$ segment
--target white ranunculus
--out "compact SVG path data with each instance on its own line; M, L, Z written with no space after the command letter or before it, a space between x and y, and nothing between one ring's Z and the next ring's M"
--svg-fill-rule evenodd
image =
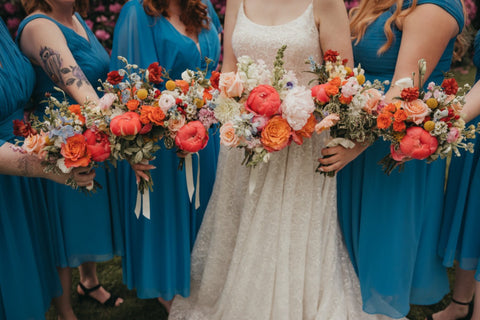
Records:
M169 109L173 106L175 105L176 101L175 97L172 96L172 95L165 93L161 95L158 102L159 106L165 114L166 114Z
M293 130L299 130L303 128L307 122L309 118L315 109L315 106L309 90L306 90L304 86L299 86L289 90L281 105L282 115L287 121Z
M412 78L408 77L407 77L399 79L395 82L395 86L397 86L403 89L409 88L414 86Z

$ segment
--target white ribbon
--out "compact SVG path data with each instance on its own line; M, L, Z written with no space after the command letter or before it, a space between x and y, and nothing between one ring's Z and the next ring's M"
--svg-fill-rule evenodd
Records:
M248 191L250 195L252 194L256 186L257 178L257 172L256 167L252 167L250 171L249 182Z
M196 154L198 158L197 173L197 182L196 187L194 186L193 173L192 155L190 152L185 158L185 168L186 172L185 172L187 188L188 193L190 201L190 203L192 202L193 194L196 189L195 204L195 209L198 209L200 206L200 200L199 196L200 192L200 157L198 153L194 153Z
M326 146L329 147L334 147L340 145L347 149L351 149L355 147L355 142L354 144L351 140L343 138L335 138L331 140L330 140Z
M148 188L145 190L143 194L138 189L138 182L137 184L137 196L135 209L134 211L137 218L138 220L140 217L140 213L143 213L142 214L145 218L150 219L151 214L150 213L150 198L149 196L150 192Z

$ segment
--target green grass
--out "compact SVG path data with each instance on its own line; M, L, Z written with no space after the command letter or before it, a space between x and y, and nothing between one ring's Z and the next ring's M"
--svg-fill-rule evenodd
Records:
M143 300L137 298L134 290L129 290L122 282L122 275L120 258L116 258L111 261L98 264L98 272L100 280L106 289L124 298L125 302L120 307L114 308L108 308L88 300L79 301L75 288L78 281L78 272L75 268L73 275L72 294L73 308L78 318L82 320L152 320L150 319L162 320L167 319L166 313L163 307L158 303L156 299ZM427 306L412 306L408 318L412 320L423 320L427 315L438 311L444 308L450 302L451 294L448 294L444 299L435 305ZM469 67L463 71L460 69L455 69L455 77L460 85L467 83L473 84L475 73L475 67ZM47 315L47 320L56 320L56 314L52 306ZM450 283L453 284L454 276L454 270L450 268L449 273Z

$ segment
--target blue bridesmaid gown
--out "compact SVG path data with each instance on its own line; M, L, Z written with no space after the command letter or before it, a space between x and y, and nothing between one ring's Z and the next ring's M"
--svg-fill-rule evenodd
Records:
M377 141L338 174L338 213L339 221L352 262L359 277L365 313L382 314L395 318L404 317L409 311L409 304L431 304L440 300L450 290L445 270L437 254L437 249L443 206L443 193L445 174L445 160L439 160L429 164L424 161L408 161L403 172L394 171L390 176L385 175L377 162L389 153L389 142ZM383 28L386 21L395 12L396 4L391 9L380 15L367 29L361 41L353 47L355 64L360 63L365 70L365 75L368 80L391 80L394 73L402 35L401 31L392 24L395 40L390 48L383 54L378 57L377 50L387 41ZM459 0L418 0L417 5L431 3L440 6L456 19L461 31L464 21L462 7ZM454 41L452 38L426 84L432 81L440 84L443 79L442 73L450 70ZM404 8L410 7L410 1L404 1Z
M76 267L85 262L96 262L109 260L116 254L122 254L123 248L123 240L119 223L120 219L110 203L119 200L114 195L109 193L108 173L102 166L96 169L96 180L104 187L92 195L86 195L67 186L60 185L46 180L43 187L47 195L47 200L56 241L55 246L56 251L57 267ZM105 79L108 71L109 56L80 16L75 14L87 32L88 40L82 37L69 28L42 14L37 14L23 19L18 31L17 42L21 36L23 29L30 21L40 18L48 19L56 24L65 36L68 46L78 65L94 88L98 87L98 79ZM40 103L44 98L45 92L49 92L59 100L63 100L63 95L53 89L54 84L40 66L34 66L37 83L32 96L33 100L37 103L35 113L42 118L45 105ZM70 103L76 103L72 98L68 97Z
M0 175L0 319L44 319L52 298L61 294L61 289L56 269L52 247L53 241L48 221L46 204L39 179ZM0 146L7 142L14 143L13 127L12 120L17 119L23 119L23 110L32 92L35 81L34 71L27 58L23 56L11 39L8 30L2 20L0 20L0 97Z
M164 147L156 153L156 159L150 162L157 167L151 173L155 184L153 192L150 196L151 220L146 219L143 215L137 220L134 211L137 191L133 171L127 163L120 164L118 171L121 198L124 199L125 219L125 255L123 259L123 271L124 281L130 289L136 288L138 297L143 298L161 297L170 301L177 293L187 297L190 293L190 253L213 187L219 146L219 137L211 129L207 147L200 151L200 208L195 210L194 203L190 203L185 180L185 170L177 170L179 161L174 149L168 150ZM200 48L189 38L179 33L165 17L153 17L146 15L140 0L132 0L125 4L115 27L111 64L111 69L116 70L125 66L116 57L123 56L130 62L146 69L153 62L157 62L168 71L171 79L180 79L184 69L205 69L206 65L204 57L208 57L214 61L209 66L209 70L216 70L220 54L219 35L221 28L218 18L210 2L206 2L211 20L210 28L202 30L198 37ZM193 156L194 178L198 166L197 157Z
M458 261L461 268L465 270L477 270L475 277L477 281L480 281L480 264L478 263L480 256L480 238L478 234L478 226L480 226L480 215L478 211L480 206L480 200L479 196L480 188L480 167L479 163L480 153L480 145L478 137L475 141L474 153L462 152L461 158L453 157L450 166L445 200L444 217L439 245L439 254L443 259L444 266L451 267L455 259ZM475 43L475 51L473 61L477 68L476 81L480 80L480 32L476 34ZM469 123L476 125L480 120L480 116Z

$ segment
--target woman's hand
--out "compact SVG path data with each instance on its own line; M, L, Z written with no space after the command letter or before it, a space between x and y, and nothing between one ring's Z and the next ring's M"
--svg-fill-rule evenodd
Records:
M90 168L74 168L70 173L66 173L58 174L50 172L51 173L44 173L42 168L39 176L53 181L62 184L67 184L70 179L74 180L77 186L82 187L86 187L93 186L94 182L94 179L96 175L95 171Z
M183 159L187 157L187 156L191 153L183 150L178 150L176 153L179 158L183 158Z
M352 161L365 150L369 146L366 144L356 142L354 148L346 148L341 145L322 149L322 154L325 158L319 158L318 160L322 165L318 170L322 172L330 172L332 171L336 173L346 166L350 162Z
M141 179L148 181L150 180L149 175L147 172L156 168L155 166L148 164L148 162L143 163L131 164L131 166L136 176L136 182L139 183Z

